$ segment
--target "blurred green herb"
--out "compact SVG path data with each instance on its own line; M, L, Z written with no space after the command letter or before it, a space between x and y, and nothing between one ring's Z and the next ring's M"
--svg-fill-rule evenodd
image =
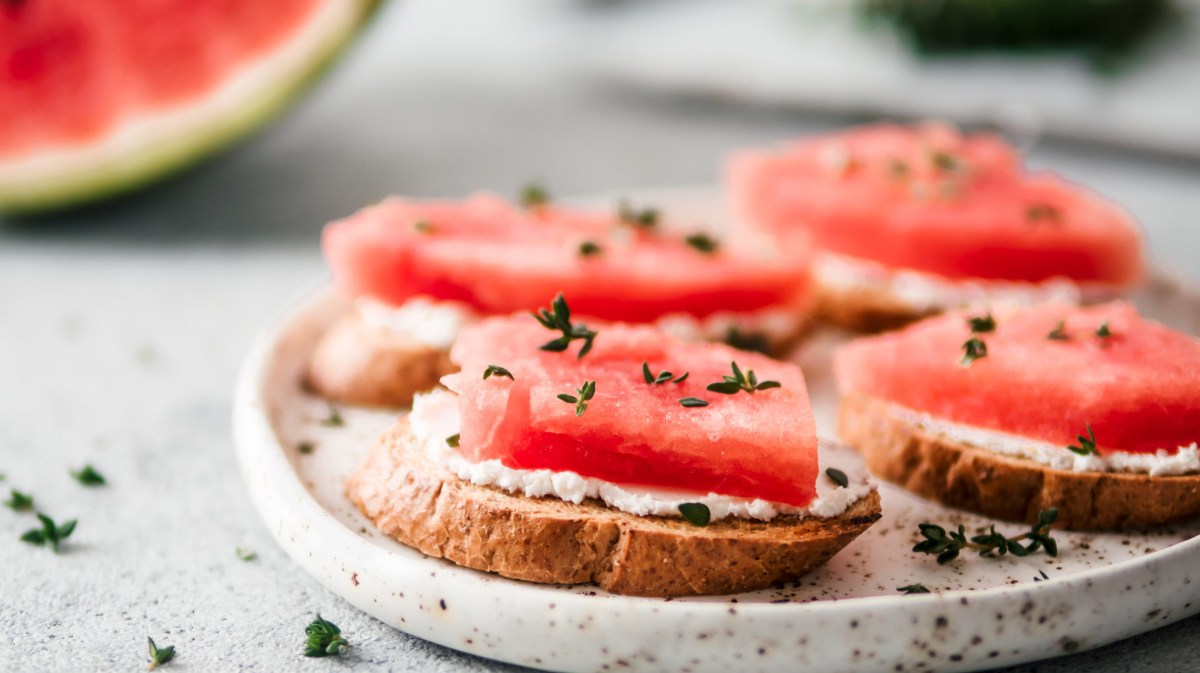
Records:
M322 657L340 655L348 649L349 643L342 637L340 629L334 624L324 619L317 612L316 619L305 628L306 639L305 656L312 657Z
M55 553L60 553L60 543L72 535L78 520L70 520L58 526L51 518L39 512L36 517L43 526L39 529L32 529L26 532L20 537L21 541L38 546L50 546Z
M148 666L148 670L155 670L161 665L168 663L175 657L175 650L174 646L158 647L151 637L147 637L150 660Z
M19 491L15 489L10 489L10 498L2 504L15 512L26 512L33 509L33 496Z
M97 472L91 464L87 464L79 470L74 470L70 471L71 476L77 480L80 484L90 487L100 486L106 484L106 480L101 474Z

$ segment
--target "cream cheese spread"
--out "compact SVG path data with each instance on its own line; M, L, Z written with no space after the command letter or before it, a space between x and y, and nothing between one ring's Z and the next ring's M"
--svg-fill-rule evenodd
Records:
M825 252L815 256L813 274L821 286L844 291L865 290L886 293L917 312L937 311L962 307L1028 305L1052 301L1074 304L1099 301L1114 297L1117 293L1114 288L1098 285L1081 285L1067 278L1054 278L1039 282L974 279L957 280L911 269L886 267L873 261Z
M828 450L824 445L818 449L821 475L817 480L817 497L806 507L797 507L764 500L621 485L567 471L516 469L505 466L498 459L473 463L445 442L446 438L459 433L460 424L457 395L445 390L436 390L415 397L409 420L411 431L431 460L446 467L460 478L478 485L493 486L530 497L555 497L574 503L580 503L587 498L597 499L616 509L640 516L680 516L678 506L685 503L701 502L709 508L712 520L734 517L768 521L780 515L791 515L829 518L837 516L875 489L862 468L844 470L850 482L848 487L839 487L823 476Z
M1078 472L1107 472L1142 473L1151 476L1174 476L1200 472L1200 452L1196 443L1170 451L1164 448L1154 453L1140 453L1105 451L1100 454L1079 455L1062 446L1058 446L1039 440L951 422L892 404L888 412L928 433L956 442L1008 456L1029 460L1054 469Z

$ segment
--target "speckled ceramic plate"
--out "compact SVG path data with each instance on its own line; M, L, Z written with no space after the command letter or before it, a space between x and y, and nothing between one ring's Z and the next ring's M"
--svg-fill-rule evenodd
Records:
M333 408L301 387L302 366L320 333L346 306L323 290L310 295L264 333L248 358L238 385L234 424L241 467L257 507L281 546L312 576L369 614L406 632L472 654L549 670L753 671L758 670L963 671L997 667L1096 647L1200 612L1200 581L1193 587L1190 576L1200 560L1200 521L1158 530L1107 534L1057 532L1061 556L987 559L972 555L945 567L910 551L919 521L932 521L977 528L987 521L927 502L883 484L883 519L823 567L794 584L736 596L668 600L613 596L589 586L556 587L509 580L430 558L382 536L343 498L342 482L374 440L398 415L340 407L341 423L329 422ZM805 370L822 435L832 435L835 402L827 354L845 336L819 331L797 355ZM1160 274L1137 301L1145 314L1194 333L1200 331L1200 295ZM677 190L644 195L644 200L699 218L719 211L711 191ZM900 594L897 588L921 582L932 594ZM1021 526L1001 525L1000 530L1018 532Z

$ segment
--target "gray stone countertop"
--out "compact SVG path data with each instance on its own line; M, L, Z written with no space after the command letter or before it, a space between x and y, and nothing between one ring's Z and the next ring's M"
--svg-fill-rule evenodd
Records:
M467 672L519 670L444 649L398 632L359 612L303 574L274 544L253 510L236 467L230 436L230 399L237 368L258 328L292 299L325 276L316 239L322 223L386 194L457 195L483 188L509 192L537 177L561 195L715 181L722 156L731 148L847 124L856 120L809 117L781 110L749 109L728 103L657 97L579 78L547 57L546 48L521 42L514 18L487 28L515 35L470 51L471 37L485 28L460 28L432 1L390 5L343 65L286 119L244 146L144 195L92 210L37 222L0 222L0 453L1 493L12 487L33 493L39 507L58 519L79 518L78 529L61 556L16 541L33 518L0 509L0 671L143 671L146 635L179 649L172 671L374 670ZM1155 258L1199 277L1200 165L1043 142L1030 157L1125 203L1146 226ZM1010 671L1192 671L1200 657L1200 618L1193 618L1105 648ZM304 627L316 610L340 625L355 647L342 661L301 658ZM91 462L110 480L107 486L84 490L67 471ZM238 546L258 552L249 563L235 557Z

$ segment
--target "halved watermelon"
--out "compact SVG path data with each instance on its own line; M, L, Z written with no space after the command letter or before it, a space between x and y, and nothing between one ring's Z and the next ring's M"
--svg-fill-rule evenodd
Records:
M461 419L460 449L470 461L497 459L510 468L565 470L622 484L762 499L805 507L815 495L817 444L814 421L803 375L798 367L716 344L681 343L649 327L620 324L590 324L598 333L591 351L579 358L574 345L566 352L548 352L538 348L556 335L528 316L487 319L464 329L450 355L462 372L445 378L447 386L458 393ZM730 374L734 360L746 376L751 369L759 381L776 380L781 386L727 395L706 390L706 386ZM576 405L559 398L560 393L577 397L585 381L594 381L594 394L580 416ZM655 378L665 370L675 374L669 382L646 383L642 363L646 362ZM482 376L489 365L500 365L514 377ZM702 398L708 406L682 406L681 398Z
M949 314L918 323L899 332L853 341L835 353L835 376L842 394L859 394L887 401L952 422L1034 438L1064 446L1076 443L1089 425L1101 451L1153 452L1162 448L1169 451L1200 441L1200 340L1138 316L1135 308L1123 302L1085 308L1048 304L995 316L995 331L975 334L985 342L987 354L966 366L959 363L972 332L964 313Z
M252 130L278 112L348 41L378 0L275 0L267 3L232 0L107 0L98 3L73 0L19 0L0 3L0 174L0 211L33 211L72 205L123 192L190 164Z
M897 268L913 269L953 279L974 278L1037 282L1057 277L1114 286L1134 283L1144 272L1142 233L1120 207L1050 173L1023 173L1017 153L998 138L987 134L964 136L948 126L936 125L905 127L880 124L792 143L776 151L745 150L734 155L728 164L728 180L739 224L779 231L807 228L816 248Z
M583 212L550 206L519 209L491 195L477 195L463 202L422 202L393 198L326 227L322 243L337 289L346 296L369 296L396 306L416 296L460 301L487 315L532 310L559 292L568 296L577 315L644 323L675 312L701 317L724 311L743 312L769 308L802 308L808 299L807 242L795 236L776 246L757 249L723 247L707 251L707 238L688 244L684 236L621 221L616 208L610 213Z

